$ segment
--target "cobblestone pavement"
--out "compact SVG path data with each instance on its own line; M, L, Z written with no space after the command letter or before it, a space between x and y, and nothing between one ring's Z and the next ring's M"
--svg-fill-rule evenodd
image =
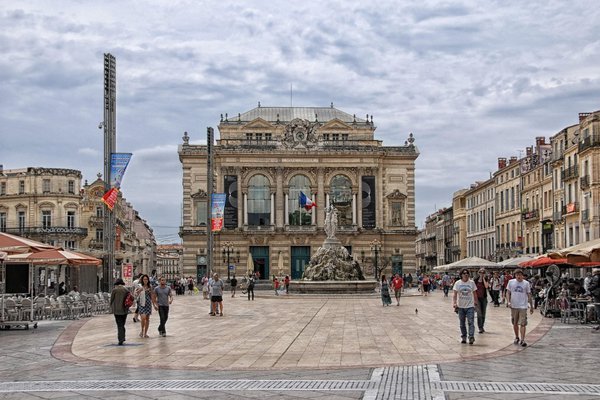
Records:
M457 323L447 300L438 292L427 298L416 296L402 298L402 306L382 308L378 297L319 298L296 296L281 299L263 294L253 303L243 299L226 299L226 317L208 317L208 304L197 298L176 298L167 338L133 339L137 326L128 320L128 346L114 346L114 323L110 316L97 316L76 321L43 321L35 331L0 331L0 398L20 399L107 398L177 399L181 398L242 399L261 398L396 399L600 399L600 386L597 378L600 367L600 334L583 325L562 323L533 316L529 346L524 349L505 344L511 335L506 308L490 308L488 334L478 335L475 346L462 345L457 342ZM291 331L296 332L294 337L306 348L323 346L321 352L307 352L302 365L298 364L305 353L294 356L295 365L281 362L295 341L282 345L281 340ZM259 353L255 365L231 366L250 353L242 351L233 358L231 353L240 333L250 347L268 347ZM342 364L343 356L324 356L328 341L339 355L346 344L360 355L352 358L354 364ZM415 351L420 346L432 346L437 350L426 353ZM207 364L197 361L211 354L220 355ZM414 353L414 363L408 357L396 358L403 353ZM275 349L279 349L278 363L272 359ZM438 342L425 340L424 336L436 337ZM194 318L183 318L195 309ZM366 340L366 335L374 335L375 340ZM335 336L343 338L340 346ZM255 327L247 332L247 324ZM392 331L386 335L378 330Z

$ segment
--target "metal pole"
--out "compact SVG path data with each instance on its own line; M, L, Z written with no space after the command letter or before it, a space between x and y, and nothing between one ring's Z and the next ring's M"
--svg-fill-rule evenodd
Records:
M116 152L116 62L115 57L108 53L104 55L104 119L103 123L104 131L104 174L105 192L110 189L111 175L111 154ZM115 226L115 214L104 204L103 243L103 247L105 255L104 278L104 287L108 292L112 291L115 274L114 256Z
M213 144L214 132L213 128L209 127L207 129L207 197L208 195L207 204L207 266L209 273L213 273L213 246L214 238L212 228L212 195L214 191L214 183Z

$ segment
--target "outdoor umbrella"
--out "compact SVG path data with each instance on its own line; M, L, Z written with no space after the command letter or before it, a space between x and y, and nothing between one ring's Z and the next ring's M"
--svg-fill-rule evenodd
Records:
M554 264L567 264L567 258L561 258L559 259L546 256L541 256L532 260L523 262L519 266L526 267L531 267L531 268L548 266Z
M254 264L253 260L252 255L253 254L249 253L247 261L247 271L248 275L251 275L254 271Z
M42 243L37 241L6 233L0 232L0 250L9 254L22 253L29 253L47 249L54 249L57 247Z
M499 264L503 267L510 268L517 268L521 266L521 263L528 261L532 261L534 257L530 256L522 256L520 257L510 258L506 260L502 261L497 264Z
M496 269L503 268L500 264L477 257L469 257L460 260L446 266L450 269L456 270L465 268L470 269L479 268Z
M36 252L20 254L9 255L7 260L22 261L27 261L32 263L35 265L67 265L71 266L86 265L94 265L98 266L102 264L102 260L97 258L73 251L65 250L58 248L53 248Z

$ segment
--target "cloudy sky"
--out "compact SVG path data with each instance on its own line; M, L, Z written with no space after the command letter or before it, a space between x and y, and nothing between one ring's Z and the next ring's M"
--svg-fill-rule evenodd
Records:
M334 106L356 116L375 115L376 137L388 145L401 145L412 131L421 154L417 162L417 226L436 209L451 205L452 192L486 178L496 169L498 157L517 156L539 136L548 137L577 122L579 112L600 110L600 9L595 1L352 1L158 1L37 1L0 1L0 163L7 169L35 166L79 169L91 183L102 170L102 133L103 53L111 53L117 58L117 151L135 153L122 184L124 195L154 229L159 242L179 241L177 233L181 220L181 168L176 152L184 131L188 131L193 143L203 141L207 126L217 127L221 113L232 115L253 109L259 100L263 106L289 106L291 84L294 106Z

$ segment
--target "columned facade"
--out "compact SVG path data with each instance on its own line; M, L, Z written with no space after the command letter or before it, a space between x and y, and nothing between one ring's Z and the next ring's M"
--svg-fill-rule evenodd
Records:
M414 198L414 165L418 152L411 134L403 146L386 146L374 138L375 127L372 118L361 119L332 107L311 108L258 107L231 119L226 115L218 125L220 136L214 148L215 192L226 194L224 229L214 234L215 251L219 251L223 243L230 242L235 250L240 253L239 262L232 267L237 275L246 274L249 254L260 276L291 275L292 279L301 278L305 265L326 237L323 230L325 209L329 203L338 209L338 237L363 268L367 275L372 275L375 254L371 254L370 244L374 239L382 242L382 251L377 253L377 266L385 272L414 272L416 267L414 244L416 232ZM187 133L178 151L183 169L183 225L180 232L183 240L183 274L198 277L210 272L206 262L206 210L208 198L206 172L207 146L191 145ZM227 275L227 267L218 256L213 258L212 270ZM299 199L301 192L317 206L308 210L300 206Z

